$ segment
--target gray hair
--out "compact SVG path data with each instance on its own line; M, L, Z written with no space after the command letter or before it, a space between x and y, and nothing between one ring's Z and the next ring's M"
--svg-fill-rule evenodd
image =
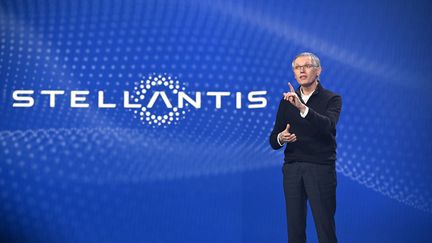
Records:
M295 64L295 60L299 57L303 56L307 56L311 57L313 64L314 65L317 67L321 67L320 60L316 55L310 52L303 52L301 53L296 56L295 57L292 62L292 68L294 69ZM320 77L318 75L317 80L320 81Z
M313 64L318 67L321 67L320 63L320 59L314 54L310 52L303 52L301 53L296 56L295 57L292 62L292 68L294 68L295 62L295 60L299 57L303 56L307 56L311 57Z

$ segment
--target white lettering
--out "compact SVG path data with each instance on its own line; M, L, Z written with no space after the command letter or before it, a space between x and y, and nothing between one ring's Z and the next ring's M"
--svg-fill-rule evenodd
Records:
M116 104L104 103L104 91L98 91L98 107L101 108L115 108L116 106Z
M207 92L207 96L215 96L216 100L216 105L214 106L218 109L222 108L221 107L221 97L224 96L229 96L230 94L230 92Z
M242 96L241 92L236 92L236 109L241 109L242 105L242 104L241 100Z
M184 100L185 100L190 104L196 108L201 108L201 92L196 92L195 95L195 100L194 100L183 92L184 91L182 91L178 93L178 106L179 108L183 108L184 106Z
M165 92L163 91L156 91L152 96L147 106L147 108L152 108L156 100L159 95L161 96L167 108L172 108L172 105L167 96Z
M249 108L253 109L258 108L265 108L267 104L267 99L264 97L255 97L257 96L266 95L267 93L267 91L251 91L248 95L248 99L250 103L259 102L256 104L249 104L248 107Z
M140 108L143 106L140 104L131 104L129 100L130 95L129 92L130 91L124 91L124 108Z
M85 103L77 103L86 101L86 97L85 96L89 94L89 91L83 91L79 90L77 91L71 91L71 97L70 104L72 108L88 108L89 106L89 104Z
M12 95L14 100L17 101L18 101L18 103L14 102L13 105L13 107L32 107L34 104L34 100L32 96L26 96L34 94L34 91L32 90L15 90Z
M55 107L55 96L58 95L63 95L65 92L62 90L42 90L40 93L43 95L49 95L50 97L50 107L53 108Z

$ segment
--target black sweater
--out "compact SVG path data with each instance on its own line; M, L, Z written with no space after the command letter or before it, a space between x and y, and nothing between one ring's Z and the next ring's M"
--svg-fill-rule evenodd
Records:
M289 133L295 133L298 141L291 143L287 143L284 152L285 156L284 160L286 164L296 161L326 164L334 164L336 159L336 125L339 119L342 105L342 100L341 96L323 88L319 82L317 87L305 105L309 108L307 116L303 119L300 115L300 111L288 101L282 99L280 102L274 127L270 135L269 140L272 148L276 150L282 148L277 141L278 134L284 130L289 122L290 125ZM296 92L302 102L305 103L301 98L300 89L299 87Z

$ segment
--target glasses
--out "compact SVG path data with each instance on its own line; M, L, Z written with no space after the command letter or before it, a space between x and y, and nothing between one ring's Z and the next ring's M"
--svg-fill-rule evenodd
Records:
M317 67L318 67L318 66L310 64L306 64L301 66L299 65L294 66L294 70L299 71L303 68L309 70L312 68Z

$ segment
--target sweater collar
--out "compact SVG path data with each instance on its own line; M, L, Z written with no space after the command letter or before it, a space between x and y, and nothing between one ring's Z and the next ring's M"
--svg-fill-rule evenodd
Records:
M319 80L316 88L312 94L311 96L318 94L322 89L323 88L320 83ZM301 86L299 86L296 91L296 93L297 93L300 98L301 96L301 90L300 92Z

